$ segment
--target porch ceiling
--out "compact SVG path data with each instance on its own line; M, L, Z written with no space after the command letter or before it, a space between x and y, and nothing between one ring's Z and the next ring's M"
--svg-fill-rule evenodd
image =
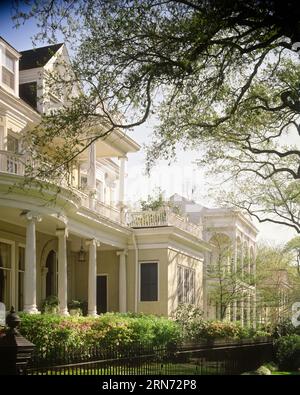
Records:
M72 233L69 233L68 240L69 243L72 251L79 251L82 244L86 252L88 250L88 246L84 243L87 239L83 237L79 237L79 236ZM102 243L100 240L100 244L97 248L97 250L104 250L102 251L109 250L114 250L116 251L121 249L115 247L108 244Z
M25 233L26 224L26 220L21 214L23 209L19 209L7 207L0 207L0 220L7 223L19 226L24 229L24 235ZM57 228L62 226L64 223L57 218L56 218L49 215L45 216L41 216L41 221L36 223L36 231L47 234L54 235Z
M13 234L25 237L26 233L26 219L21 216L22 210L13 208L5 207L0 207L0 220L10 225L10 229L14 230ZM36 223L36 228L37 232L43 233L48 235L55 236L56 232L56 229L63 226L63 222L57 218L49 216L41 216L42 220ZM82 236L82 237L73 233L69 232L68 241L71 245L71 251L79 251L82 243L86 251L88 250L88 246L86 246L85 241L89 238ZM119 250L121 249L100 241L100 245L96 248L99 250ZM17 226L20 228L14 227L12 226ZM0 230L5 230L4 228Z

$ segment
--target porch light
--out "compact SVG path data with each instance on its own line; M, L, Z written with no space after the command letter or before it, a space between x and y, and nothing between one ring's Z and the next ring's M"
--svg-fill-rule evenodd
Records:
M78 262L82 263L85 262L86 258L86 253L83 247L82 241L81 240L81 245L80 249L78 253Z

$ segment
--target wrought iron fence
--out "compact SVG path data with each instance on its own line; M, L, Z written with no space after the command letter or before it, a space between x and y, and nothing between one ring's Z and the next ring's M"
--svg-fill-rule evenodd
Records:
M273 359L273 349L272 342L266 341L231 343L227 341L213 344L194 344L189 346L157 347L147 347L138 345L127 347L106 348L95 347L73 350L66 348L46 353L36 352L27 370L27 374L32 375L157 375L228 375L237 374L258 368L262 364Z

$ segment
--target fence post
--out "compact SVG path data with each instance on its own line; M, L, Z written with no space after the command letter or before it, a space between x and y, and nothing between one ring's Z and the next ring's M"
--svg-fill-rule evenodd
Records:
M21 321L19 317L15 312L13 306L6 318L6 323L7 327L6 332L4 336L0 337L0 375L17 375L26 374L26 368L29 361L33 352L35 346L20 334L17 329Z

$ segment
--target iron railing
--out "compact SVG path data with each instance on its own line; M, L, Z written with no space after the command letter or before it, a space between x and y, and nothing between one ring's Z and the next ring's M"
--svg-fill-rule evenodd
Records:
M66 348L43 354L36 352L27 370L27 374L32 375L152 375L227 375L238 374L258 368L262 364L273 359L273 348L271 340L261 340L263 341L223 342L211 344L195 344L188 346L159 347L131 346L126 348L120 346L115 348L95 347L73 350Z

